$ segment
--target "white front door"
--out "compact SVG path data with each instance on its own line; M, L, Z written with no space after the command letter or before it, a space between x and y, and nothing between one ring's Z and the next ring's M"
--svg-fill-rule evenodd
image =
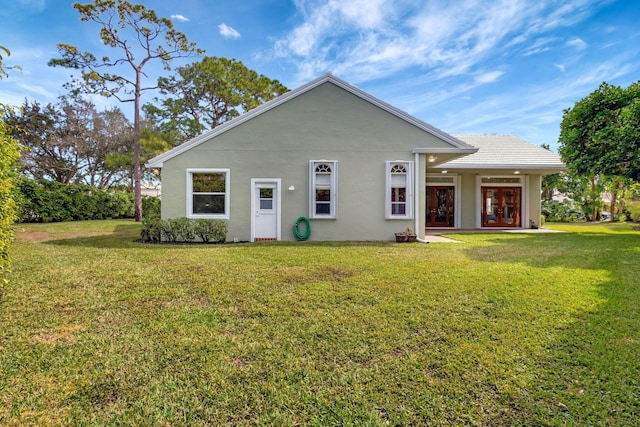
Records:
M280 179L252 179L252 208L253 212L252 219L252 241L269 240L280 240Z

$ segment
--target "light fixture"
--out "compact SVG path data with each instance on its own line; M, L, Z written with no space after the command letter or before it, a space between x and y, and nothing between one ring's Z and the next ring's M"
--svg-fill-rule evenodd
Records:
M520 172L519 170L515 170L514 173L515 174L517 175L521 173Z
M294 191L295 189L294 185L290 185L288 189L290 191Z
M428 162L435 162L437 159L437 155L431 154L428 158Z
M441 173L443 174L447 174L448 171L446 170L442 170Z

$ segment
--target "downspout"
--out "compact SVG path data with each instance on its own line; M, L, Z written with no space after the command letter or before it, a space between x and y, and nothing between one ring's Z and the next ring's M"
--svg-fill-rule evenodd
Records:
M418 233L419 227L419 206L420 182L419 175L420 165L419 161L420 155L419 153L414 153L414 229L417 236L416 240L421 243L430 243L419 236L425 232L423 228L422 233ZM426 162L425 167L426 169Z

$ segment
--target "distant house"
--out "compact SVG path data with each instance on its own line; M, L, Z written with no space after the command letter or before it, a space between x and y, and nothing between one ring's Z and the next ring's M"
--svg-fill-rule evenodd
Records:
M428 228L458 229L527 228L540 220L541 175L562 171L565 167L557 155L513 136L450 135L386 103L329 73L314 80L150 160L146 167L162 169L162 217L214 218L228 220L228 240L296 240L291 228L300 216L309 217L312 229L311 240L391 240L396 232L412 227L421 238Z

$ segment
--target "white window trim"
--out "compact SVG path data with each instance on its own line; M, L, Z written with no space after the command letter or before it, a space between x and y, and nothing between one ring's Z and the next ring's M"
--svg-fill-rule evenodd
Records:
M309 218L316 219L335 219L337 216L337 200L338 196L337 181L337 168L338 160L310 160L309 163ZM315 170L318 164L324 164L322 163L331 165L331 170L330 187L331 191L330 210L330 214L316 214L315 198L316 180L316 175Z
M414 161L398 160L393 161L385 161L385 168L386 183L385 196L385 219L396 219L405 220L414 218L414 210L413 206L414 200L414 185L415 185L413 176L414 172ZM395 164L400 164L404 165L407 171L406 180L406 206L404 215L392 214L392 207L391 198L392 188L391 169Z
M230 169L212 168L187 168L186 173L186 217L191 218L228 219L230 218ZM192 174L196 173L225 173L225 214L193 214L193 183Z

